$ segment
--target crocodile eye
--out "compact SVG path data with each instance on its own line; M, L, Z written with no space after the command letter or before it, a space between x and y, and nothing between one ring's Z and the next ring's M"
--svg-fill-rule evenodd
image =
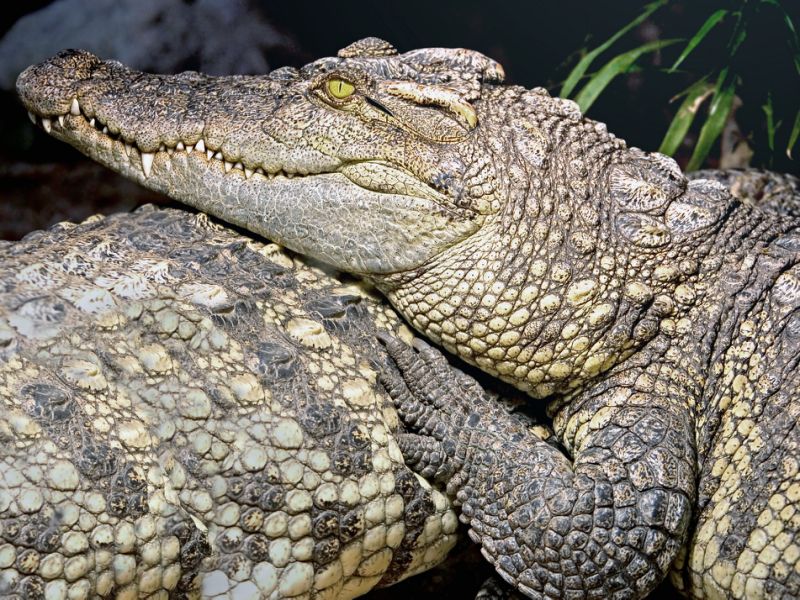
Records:
M337 78L334 78L327 81L326 88L331 97L338 100L344 99L350 96L354 93L355 89L353 84L345 80Z

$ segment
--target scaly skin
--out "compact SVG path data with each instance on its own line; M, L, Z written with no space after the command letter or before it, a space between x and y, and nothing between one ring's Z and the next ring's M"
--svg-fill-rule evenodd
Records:
M724 184L706 178L689 181L669 157L628 147L601 124L582 117L575 103L551 97L544 91L502 85L502 69L487 57L465 50L425 49L399 55L386 43L371 37L297 71L284 68L266 77L212 78L197 74L152 77L80 52L66 53L24 71L17 84L26 109L54 135L114 169L203 210L373 281L415 328L451 352L538 398L547 398L566 456L510 424L470 434L471 420L457 422L446 432L417 425L421 436L403 447L408 459L456 475L449 486L466 508L461 515L503 577L532 597L642 598L672 569L674 583L691 598L800 596L800 440L795 426L800 410L800 221L789 216L800 201L792 191L765 207L738 201ZM415 400L438 413L441 423L452 422L451 394L420 399ZM485 402L472 398L475 418L494 414ZM408 371L433 361L426 350L424 357L402 361ZM398 404L415 403L395 387Z
M713 179L725 185L730 191L732 195L743 202L757 206L763 210L768 210L787 217L800 218L800 179L793 175L753 169L731 169L727 170L705 170L689 173L688 177L695 179Z
M0 597L5 599L58 598L350 598L422 571L443 559L455 542L456 516L449 500L406 467L393 435L399 421L390 400L375 382L377 365L387 360L374 334L404 328L392 310L355 285L346 285L273 245L258 243L209 222L206 216L148 207L131 214L60 225L14 244L0 243Z

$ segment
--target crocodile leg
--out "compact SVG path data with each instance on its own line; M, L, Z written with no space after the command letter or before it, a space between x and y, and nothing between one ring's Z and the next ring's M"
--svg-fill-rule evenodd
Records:
M692 433L684 410L624 388L586 400L598 406L570 460L566 455L528 432L514 417L497 408L476 388L446 375L444 357L418 339L413 350L399 341L385 340L388 349L404 376L384 376L384 385L411 431L398 440L408 464L420 473L446 483L448 492L461 504L461 520L469 526L471 535L501 576L531 598L638 598L652 590L666 573L686 537L695 489Z

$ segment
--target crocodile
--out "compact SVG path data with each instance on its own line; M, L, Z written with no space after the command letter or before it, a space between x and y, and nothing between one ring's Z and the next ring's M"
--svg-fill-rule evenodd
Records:
M35 123L96 160L152 189L373 283L417 331L454 355L546 404L562 450L523 430L472 384L449 377L438 351L418 340L413 348L383 340L404 375L385 373L382 379L411 431L397 437L402 453L414 468L447 488L474 540L502 578L530 598L642 598L667 576L682 594L693 598L800 597L800 392L800 199L790 177L764 200L743 201L731 193L735 176L687 178L670 157L630 147L568 100L551 97L545 89L506 85L501 65L474 50L430 48L401 53L383 39L367 38L305 66L249 77L143 74L82 51L67 51L21 73L16 89Z
M91 218L80 224L65 223L31 234L18 243L0 242L0 598L11 599L204 597L221 599L278 598L351 598L398 581L439 563L456 543L458 521L451 500L405 466L395 435L400 422L388 395L376 381L377 370L390 368L376 332L411 337L394 312L361 285L337 278L274 245L255 241L210 221L205 215L148 206L129 214Z

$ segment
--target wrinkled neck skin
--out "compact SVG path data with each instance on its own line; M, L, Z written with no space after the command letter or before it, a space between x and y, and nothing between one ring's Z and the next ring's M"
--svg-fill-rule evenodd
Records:
M528 94L517 113L506 119L508 147L497 155L509 195L501 211L491 216L478 232L443 252L418 270L371 278L415 328L458 356L537 398L575 393L668 329L670 333L702 291L685 285L689 280L702 278L703 263L730 212L741 209L724 188L706 181L688 183L674 161L662 155L626 148L622 141L607 133L605 126L569 112L553 115L550 99L547 111L540 111L535 94ZM740 230L726 234L742 236Z

